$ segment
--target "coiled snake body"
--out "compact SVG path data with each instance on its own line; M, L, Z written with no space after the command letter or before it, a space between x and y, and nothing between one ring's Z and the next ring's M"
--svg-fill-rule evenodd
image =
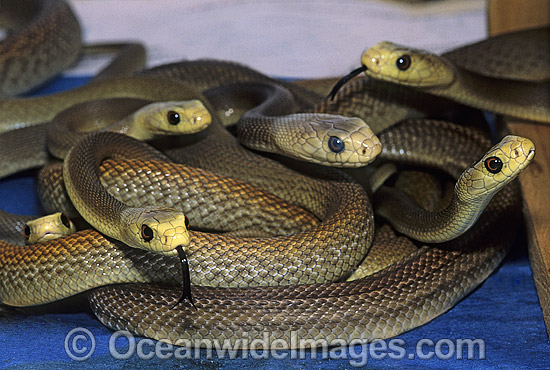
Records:
M167 311L163 304L172 304L178 295L152 287L143 289L105 288L92 295L92 305L99 318L110 327L130 329L135 333L180 344L183 339L228 339L233 343L240 339L263 339L268 332L270 343L280 338L290 345L292 337L349 341L355 338L366 340L391 336L428 320L447 309L483 279L500 261L505 253L508 234L497 232L498 238L494 238L496 230L514 230L503 226L515 219L518 204L515 187L507 187L502 190L490 205L475 229L470 232L487 247L474 251L444 251L426 246L398 264L369 277L354 282L317 285L304 285L281 287L236 289L194 288L197 311L184 304ZM114 244L93 230L54 240L47 245L35 245L33 249L3 245L2 273L17 276L5 280L2 296L5 302L16 305L50 301L98 285L129 281L172 281L178 272L174 262L160 256ZM243 271L238 271L238 256L242 254L245 271L255 255L236 249L236 261L228 253L234 246L222 253L226 259L227 265L212 268L199 283L218 271L223 281L230 281L233 271L242 276ZM104 261L105 263L87 263L79 269L87 278L64 275L63 263L73 266L78 261ZM195 275L216 262L224 264L220 257L212 258L204 265L194 265L194 259L202 255L190 251L190 262ZM291 252L279 255L268 248L260 255L267 259L277 256L276 262L269 261L270 268ZM112 263L119 266L116 273L106 274L103 267ZM66 255L64 259L51 264L47 262L55 255ZM64 289L45 289L44 284L55 286L60 281ZM251 273L252 282L261 275L263 268ZM216 244L214 236L207 236L208 248ZM527 151L525 159L533 155L528 146L519 146ZM112 301L106 298L112 294L125 299ZM300 265L281 272L281 276L288 277L291 270ZM192 235L191 240L201 239L207 235ZM478 239L479 235L491 236L488 240ZM227 316L238 319L230 321L220 319ZM317 267L306 274L314 277ZM132 316L120 321L126 312ZM54 277L41 279L43 273ZM22 286L17 281L26 281ZM157 328L153 333L151 327Z
M233 344L241 340L268 339L267 348L280 339L287 343L277 348L302 347L291 338L325 340L333 344L344 344L356 339L364 341L392 336L426 322L448 309L484 279L500 263L507 249L511 228L502 226L517 220L517 187L506 187L498 193L473 229L457 239L454 245L468 245L468 239L474 237L484 247L474 251L452 251L425 246L398 263L371 276L346 283L328 283L346 277L368 249L374 233L368 200L363 190L346 177L335 175L329 180L311 179L301 185L275 184L268 168L280 169L279 178L293 177L289 184L297 183L306 177L289 173L277 164L265 164L262 173L251 181L285 199L305 207L322 220L309 219L313 226L290 236L240 239L229 236L192 232L188 252L195 282L218 287L195 287L196 309L184 302L171 309L179 294L178 290L161 286L112 286L94 290L90 296L92 306L99 319L109 327L130 330L137 334L185 345L187 340L201 339L228 340ZM4 304L21 305L44 303L102 285L126 282L173 282L179 273L173 258L131 248L106 238L96 231L84 231L31 247L19 247L0 242L1 299ZM227 175L238 175L257 164L258 156L238 151L244 168L224 167L229 160L201 158L191 151L177 154L192 164L211 169L223 167ZM516 168L522 170L535 154L529 141L519 139L519 143L502 150L506 157L499 160L511 169L508 159L524 158ZM220 125L211 125L210 134L200 145L224 138L215 149L227 152L228 158L235 149L235 141L223 133ZM102 172L122 173L111 178L123 178L131 161L107 161ZM497 156L493 152L478 163L480 173L487 175L488 159ZM149 74L177 73L177 65L155 70ZM133 164L146 171L154 163L136 159ZM110 134L96 134L85 140L111 140ZM312 245L329 245L329 238L336 242L323 251L312 249ZM199 170L188 177L211 176ZM466 168L473 158L468 157L459 167ZM473 179L475 184L485 181L484 176ZM66 274L70 265L78 274ZM107 262L118 267L108 272ZM52 116L43 116L37 122L49 120ZM488 147L479 147L479 156ZM244 289L239 286L263 286ZM500 169L494 173L508 174ZM273 287L273 283L288 285Z

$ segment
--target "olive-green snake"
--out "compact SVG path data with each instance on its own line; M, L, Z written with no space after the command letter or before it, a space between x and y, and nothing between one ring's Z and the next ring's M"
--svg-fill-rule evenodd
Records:
M92 297L92 305L99 318L110 327L122 328L120 320L125 313L134 313L134 318L125 318L126 327L140 334L175 342L179 339L192 338L230 339L233 343L240 338L263 338L263 332L269 332L269 341L289 337L294 330L301 338L341 339L347 342L356 337L366 340L391 336L425 322L446 309L481 281L500 261L507 248L504 233L493 239L484 240L487 247L475 252L450 252L424 247L400 263L374 276L354 282L317 285L242 289L196 288L197 311L191 312L188 305L182 304L170 311L161 302L173 303L177 298L175 293L157 292L158 288L152 287L129 288L123 291L124 300L105 300L117 287L99 289ZM10 270L21 278L3 277L2 302L14 304L37 304L24 300L33 296L42 302L79 292L99 284L129 281L165 281L178 275L174 268L159 272L164 265L175 266L174 262L162 256L127 248L91 230L24 250L2 243L2 274L9 274ZM339 246L351 249L351 243L365 244L363 250L351 252L354 257L341 261L342 251L329 250L321 257L318 251L307 251L289 265L268 258L295 258L291 252L285 257L283 246L295 246L296 237L288 236L271 253L260 253L257 246L262 239L255 239L248 248L256 253L248 256L243 250L236 252L242 264L235 276L229 276L238 286L242 274L247 285L258 285L255 279L262 276L262 266L277 269L281 280L296 281L297 276L307 275L305 282L317 282L319 276L326 281L346 275L338 264L355 266L369 243L367 237L372 226L369 220L367 198L348 180L335 176L332 192L327 190L326 180L310 182L318 190L316 203L301 199L297 203L307 206L323 220L316 228L336 227L331 235L341 241L343 231L348 230L349 242ZM105 275L101 266L94 272L83 266L82 273L90 276L95 272L102 277L93 282L79 279L73 284L66 276L54 274L53 280L34 279L23 287L16 285L45 270L35 264L19 265L27 258L44 258L67 251L71 255L90 260L96 255L109 259L114 255L123 259L119 274ZM488 212L488 217L496 217L503 223L511 220L505 211L516 211L514 189L505 188ZM222 236L201 233L197 240L207 240L206 245L221 246L219 240L233 240ZM200 266L212 266L212 259L202 263L192 261L198 256L191 251L190 260L193 271L202 279ZM454 296L447 298L448 291L436 289L453 277ZM214 285L228 285L228 276L213 276ZM315 241L317 237L312 231L304 231L297 235ZM494 221L481 220L480 225L490 228ZM222 245L228 249L234 245L243 247L240 241ZM61 293L49 287L57 284L63 285ZM524 154L531 159L533 154L526 145ZM76 249L78 244L90 245L88 249ZM402 304L402 309L393 311L393 304ZM152 291L146 299L141 289ZM48 271L61 271L60 264ZM10 301L13 292L21 296ZM290 188L300 195L307 192ZM204 164L207 160L197 159L197 164ZM275 191L283 192L279 186L273 186ZM182 155L188 159L194 156L187 153ZM138 162L141 167L147 166L147 162ZM144 270L139 268L140 264L149 266ZM213 126L210 131L219 130L219 126ZM120 165L113 161L112 169ZM203 274L212 278L211 271ZM233 322L228 322L227 317L235 318ZM421 309L433 305L433 309ZM139 305L132 303L138 298ZM305 247L303 242L296 247ZM250 269L259 267L259 272ZM43 120L52 119L44 115ZM393 320L397 316L404 320Z
M48 126L47 137L48 150L50 154L63 160L72 145L91 131L103 130L122 133L139 140L146 141L169 135L177 135L192 134L204 130L212 121L211 115L207 108L197 99L181 101L150 102L145 100L124 98L111 98L78 104L58 114Z
M4 98L16 95L26 91L31 87L35 87L48 80L51 76L61 72L75 61L81 50L81 32L79 22L74 14L66 3L58 0L40 1L33 0L11 1L2 1L2 8L0 14L0 25L15 32L0 43L0 74L2 82L0 86L0 97ZM50 58L44 58L47 54Z
M336 85L331 93L332 97L343 83L359 73L364 71L368 76L393 83L414 87L418 90L453 100L477 108L519 118L550 123L550 88L549 79L550 61L547 55L550 50L550 28L545 28L517 31L488 41L466 46L439 56L419 49L415 49L385 41L368 48L361 56L361 67L352 72ZM518 63L522 64L522 68L514 68Z

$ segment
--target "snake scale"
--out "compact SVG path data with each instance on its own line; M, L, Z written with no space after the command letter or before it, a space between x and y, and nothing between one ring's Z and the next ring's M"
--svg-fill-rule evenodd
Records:
M97 317L110 328L131 330L138 334L179 344L195 339L227 339L234 343L243 339L262 339L267 332L269 345L279 338L293 347L292 334L304 339L336 341L340 344L356 339L365 341L393 336L428 321L448 309L481 282L499 264L507 250L514 228L505 226L517 222L518 190L515 186L505 187L494 199L473 229L452 242L454 246L465 246L473 238L484 247L474 250L449 250L424 246L397 263L370 276L349 282L328 283L344 277L362 258L374 233L367 198L363 190L345 176L336 175L332 180L312 180L295 187L273 183L272 179L259 175L255 184L303 207L319 217L321 222L311 221L313 230L330 226L338 230L348 230L351 243L342 241L342 235L337 231L325 235L341 241L340 246L346 248L355 243L364 245L362 250L350 252L356 257L340 259L342 251L330 250L322 257L317 250L308 250L295 265L285 265L279 258L295 258L292 249L306 246L303 241L314 234L310 229L275 239L283 241L269 253L259 252L258 246L268 239L249 238L255 260L245 253L247 245L237 238L199 232L191 233L191 249L205 240L205 245L222 245L235 252L237 261L245 262L234 270L235 260L220 262L215 252L201 265L198 253L188 253L196 282L221 286L238 286L232 288L194 286L197 311L185 302L167 311L178 298L178 289L159 285L135 286L110 286L90 292L90 300ZM84 231L27 249L1 242L2 302L16 305L37 304L68 296L100 285L125 282L173 282L180 274L173 258L127 247L94 231ZM266 78L234 65L225 65L229 70L214 68L218 73L197 74L197 81L210 78L217 83L239 81L235 74L266 82ZM224 166L225 175L242 175L250 164L234 169L187 152L176 154L206 170ZM307 285L264 286L240 288L241 275L249 273L248 285L271 285L272 277L263 281L253 281L264 274L261 266L274 268L280 273L274 277L286 284L304 281ZM317 104L316 94L285 84L304 107ZM181 69L175 64L147 72L141 78L145 83L149 77L161 75L174 79ZM62 266L78 266L83 276L102 276L95 281L73 276L69 281ZM106 274L107 265L80 263L97 259L114 261L119 267L114 273ZM111 172L126 166L124 161L106 161L102 171ZM211 141L224 134L218 124L209 128ZM239 153L242 163L257 160L255 155ZM235 147L233 139L228 138L216 150ZM456 166L464 170L474 158L467 157ZM52 104L30 100L40 111ZM226 273L235 270L235 285L228 283ZM33 123L51 120L53 113L46 113ZM119 86L133 83L134 78L119 79ZM199 71L205 72L204 61L196 64ZM7 106L19 107L20 101L6 102ZM329 267L335 264L345 264L350 269ZM475 155L480 155L489 147L479 147ZM203 265L213 270L201 276ZM527 147L525 155L530 159L534 153ZM53 273L52 279L38 279L43 275ZM146 162L137 162L140 169L150 165ZM316 284L320 275L327 283ZM70 94L53 97L61 101ZM295 276L306 276L309 280L301 281ZM318 244L323 241L309 239L309 243ZM215 280L209 284L206 279L213 275ZM259 272L251 269L260 264ZM67 107L78 101L64 103ZM275 169L285 168L273 163ZM302 180L303 175L291 175ZM91 247L81 249L82 243Z

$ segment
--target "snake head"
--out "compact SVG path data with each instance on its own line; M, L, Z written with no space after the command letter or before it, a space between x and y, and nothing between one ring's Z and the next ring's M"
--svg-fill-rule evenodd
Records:
M361 57L361 67L355 69L338 81L328 95L329 100L333 100L340 88L356 76L363 72L368 76L373 78L403 85L418 87L440 87L447 86L454 82L456 77L455 67L445 58L428 52L423 50L410 48L389 42L385 41L377 44L366 50Z
M24 228L23 233L27 243L29 244L33 244L50 240L66 235L70 235L76 231L76 227L68 217L59 211L58 213L45 216L27 222Z
M184 214L174 209L166 208L143 207L138 209L134 208L130 208L122 213L121 216L126 219L126 224L130 225L128 229L123 231L126 235L127 239L133 241L130 246L167 255L176 255L178 246L185 248L190 244L190 238L188 230L189 220Z
M489 201L493 195L518 176L531 162L535 155L535 147L532 141L526 138L512 135L508 135L502 139L499 143L492 147L479 161L474 164L463 173L459 182L465 189L465 195L463 200L467 201L477 197L487 197Z
M302 117L300 130L295 126L294 140L287 140L288 136L275 134L274 137L281 137L281 141L276 139L278 148L287 155L302 160L327 166L347 168L352 168L364 166L372 162L381 151L382 147L378 138L361 118L325 114L309 115L294 114L296 118Z
M132 115L131 126L126 134L141 140L148 140L160 136L171 135L190 134L200 132L209 126L212 121L212 116L208 110L201 101L196 99L185 101L174 101L151 103L141 108Z
M451 63L444 58L420 49L413 49L386 41L381 42L366 50L361 57L361 62L365 69L366 74L374 78L405 85L419 87L433 87L446 86L452 83L455 79L455 70Z

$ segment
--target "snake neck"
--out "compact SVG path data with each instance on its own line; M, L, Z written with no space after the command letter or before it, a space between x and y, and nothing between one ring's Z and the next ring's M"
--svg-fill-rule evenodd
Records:
M460 103L480 109L511 116L537 121L550 122L550 88L550 84L492 78L480 75L457 67L455 79L449 86L426 88L425 91L454 100Z
M457 187L449 203L439 211L428 211L422 208L401 191L384 186L379 189L374 197L374 208L376 213L387 220L401 233L421 242L430 243L440 243L454 239L461 235L476 222L490 200L478 198L471 198L465 199L458 194Z
M277 149L276 143L273 137L271 130L269 129L271 120L266 117L265 118L252 120L243 120L238 126L238 133L239 141L245 143L248 148L268 152L275 152Z
M430 121L406 120L379 135L384 148L380 158L386 161L425 166L438 169L455 180L463 176L463 170L491 144L482 134L445 121ZM414 198L400 190L385 186L380 187L373 195L375 214L384 218L400 232L415 239L428 242L440 242L454 238L477 219L480 213L474 214L473 208L482 206L477 199L468 196L462 187L461 182L457 181L451 196L449 196L446 203L442 201L433 201L439 205L428 211L417 204L423 204L425 192L434 193L429 187L419 187L417 182ZM437 145L432 145L433 141L429 138L437 138ZM449 156L449 148L454 148L454 154ZM467 220L462 214L468 216ZM409 141L415 145L409 145Z
M293 151L288 153L288 142L292 141L291 135L287 135L288 127L292 125L296 126L293 113L298 110L298 105L289 90L276 85L270 85L259 83L248 84L245 90L249 93L255 93L257 105L242 116L237 125L237 129L239 141L249 148L271 153L284 152L292 156Z

